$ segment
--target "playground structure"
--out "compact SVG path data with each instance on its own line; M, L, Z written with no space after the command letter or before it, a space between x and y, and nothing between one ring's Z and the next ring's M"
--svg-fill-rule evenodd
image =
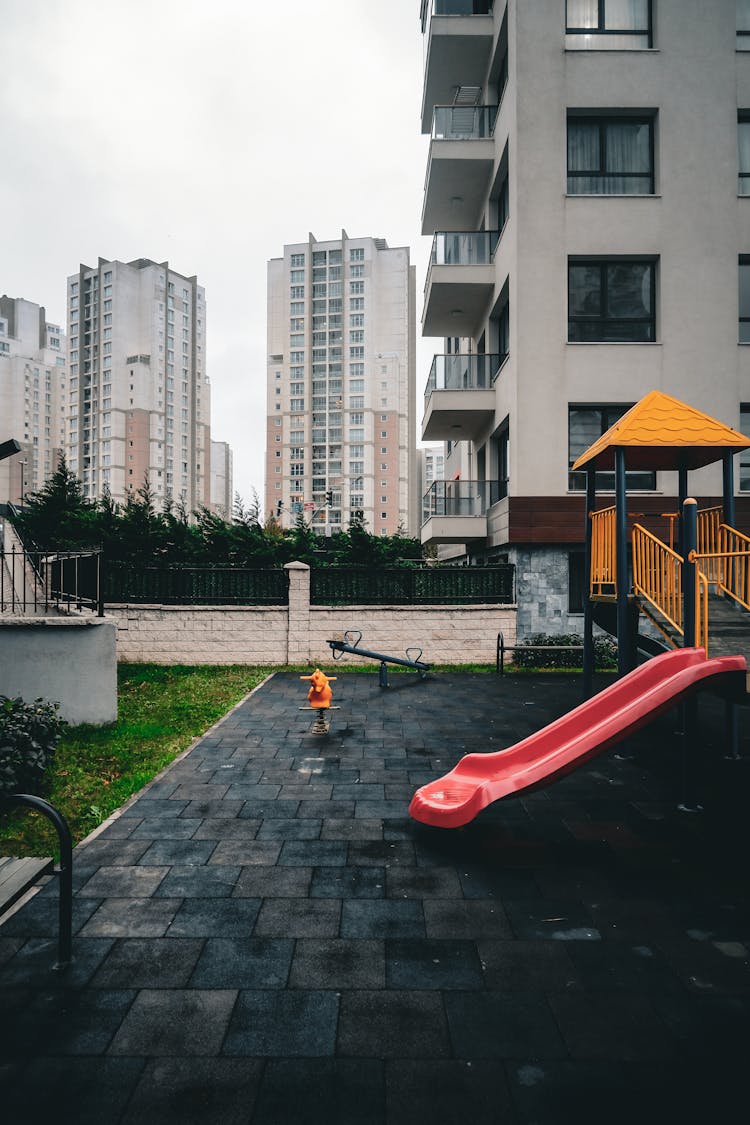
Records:
M709 588L744 610L750 610L750 538L735 528L734 455L750 447L750 440L737 431L661 392L651 391L580 456L571 468L586 471L585 567L589 586L584 605L583 672L585 702L567 715L509 749L492 754L468 754L447 775L417 790L409 807L411 817L431 824L457 828L471 820L488 804L510 794L547 785L629 735L678 702L682 702L683 772L682 809L699 809L696 787L697 731L697 692L701 687L717 689L726 699L726 736L730 757L738 757L738 704L747 702L748 672L744 654L710 657ZM678 471L679 511L659 514L669 525L669 544L637 521L628 533L626 469L650 471ZM594 624L617 636L619 681L593 698ZM698 511L697 501L688 495L688 472L722 461L723 504ZM596 509L597 472L614 469L615 505ZM660 642L638 632L641 613L661 636ZM649 658L643 667L636 667L640 654Z
M668 651L644 664L559 719L508 749L493 753L465 755L451 772L419 789L413 796L408 813L416 820L452 829L468 823L487 805L506 796L543 787L575 769L653 720L657 716L710 682L730 694L743 689L747 663L742 655L707 659L702 647Z
M388 688L388 663L416 670L421 681L431 669L431 664L421 660L422 648L413 647L407 648L405 657L388 656L380 653L360 648L359 643L362 637L361 631L347 630L344 634L343 640L337 639L331 639L327 641L331 649L334 660L338 660L344 653L348 653L373 659L380 662L379 675L379 687ZM418 655L412 656L412 652Z
M299 677L301 680L310 682L310 687L308 693L308 706L302 710L313 710L317 712L316 719L311 732L317 734L327 734L330 728L330 720L326 720L325 712L338 708L331 705L332 691L330 684L338 677L329 677L317 667L311 675Z

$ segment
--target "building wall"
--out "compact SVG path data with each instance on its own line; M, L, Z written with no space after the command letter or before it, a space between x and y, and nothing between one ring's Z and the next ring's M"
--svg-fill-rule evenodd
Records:
M289 527L300 514L323 530L345 528L354 513L361 512L371 532L393 534L400 526L415 533L416 470L414 432L415 388L414 269L410 266L408 248L389 248L383 239L350 238L343 231L341 239L322 242L310 235L307 242L285 246L283 258L268 262L268 311L267 432L265 504L267 514L278 514L282 524Z
M211 485L210 506L213 511L227 519L231 518L234 500L233 487L233 463L231 447L225 442L210 441L210 475Z

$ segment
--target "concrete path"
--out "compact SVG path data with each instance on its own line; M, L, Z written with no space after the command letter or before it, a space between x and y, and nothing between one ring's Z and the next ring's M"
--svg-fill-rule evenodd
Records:
M432 1125L510 1123L740 1121L727 1107L744 1080L750 1056L750 913L747 839L750 751L745 737L742 762L723 761L722 705L707 698L701 708L705 761L703 814L680 814L678 715L668 714L629 743L627 760L611 751L549 789L490 808L459 832L431 829L408 820L407 805L416 787L450 768L463 752L501 749L577 704L581 682L565 677L435 676L426 681L394 673L385 692L374 675L348 674L341 668L329 735L314 736L311 713L299 710L308 687L292 674L275 675L75 853L74 964L66 976L54 972L56 884L47 887L0 928L0 1119L7 1125L54 1122L292 1125Z

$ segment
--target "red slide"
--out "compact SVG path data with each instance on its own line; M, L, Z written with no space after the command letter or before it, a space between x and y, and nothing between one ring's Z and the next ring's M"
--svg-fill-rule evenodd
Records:
M699 687L706 678L746 671L744 656L730 656L707 659L703 648L675 649L653 658L593 697L536 733L505 750L486 754L475 753L464 756L450 772L416 791L410 803L409 812L414 819L435 826L455 828L470 822L486 806L505 796L545 785L568 773L632 733Z

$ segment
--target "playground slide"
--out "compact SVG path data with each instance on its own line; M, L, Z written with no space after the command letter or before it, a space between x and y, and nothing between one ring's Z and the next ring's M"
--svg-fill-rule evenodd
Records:
M408 811L414 819L435 826L455 828L466 824L488 805L511 794L540 787L570 772L652 720L687 695L699 689L703 681L713 677L746 671L746 662L743 656L729 656L707 659L702 648L671 650L650 660L576 708L529 737L502 751L465 755L448 774L416 790Z

